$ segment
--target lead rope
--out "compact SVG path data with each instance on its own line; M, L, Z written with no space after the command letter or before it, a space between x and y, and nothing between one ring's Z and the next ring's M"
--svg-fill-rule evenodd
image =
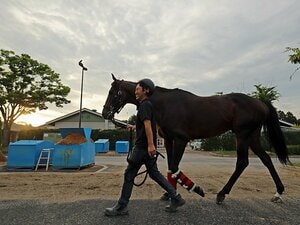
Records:
M149 173L147 169L147 167L144 171L137 173L135 177L133 179L129 180L129 182L133 181L134 186L140 187L141 186L144 184L147 178ZM156 149L156 153L157 153L155 158L155 162L154 160L152 167L151 165L151 169L156 163L159 156L161 156L164 160L165 158L165 156L158 151ZM143 174L145 173L146 173L146 174L142 181L140 182L142 183L136 184L134 180L135 180L135 178ZM127 160L128 158L128 157L130 153L133 150L131 149L127 156Z
M141 186L144 184L147 178L149 173L147 169L143 171L138 173L137 174L130 182L133 181L134 186L140 187ZM116 121L114 117L111 119L112 123L121 128L127 128L128 124L123 122ZM144 178L141 183L137 184L134 181L134 180L136 177L141 175L143 174L146 173L145 177ZM164 160L165 158L165 156L158 151L156 149L156 158L151 168L154 166L157 161L158 156L161 156ZM130 149L130 150L127 155L127 160L129 156L129 155L132 150L132 143ZM130 144L132 141L132 131L130 131Z

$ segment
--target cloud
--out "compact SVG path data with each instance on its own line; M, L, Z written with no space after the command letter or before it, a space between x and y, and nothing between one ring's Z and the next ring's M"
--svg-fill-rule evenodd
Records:
M294 70L293 65L287 62L288 54L284 52L286 46L299 47L300 32L298 28L300 2L295 0L277 1L262 0L252 1L225 0L221 1L185 1L177 0L155 1L145 0L111 1L107 0L99 1L39 1L35 0L27 1L15 0L17 1L1 1L2 11L1 15L0 38L1 48L14 50L17 54L26 53L39 61L47 64L61 75L62 82L72 88L69 98L73 101L60 110L51 105L50 110L66 113L78 109L80 92L81 72L78 62L81 58L88 69L84 78L84 97L83 106L101 111L111 83L110 72L125 80L138 80L144 77L151 77L157 85L172 88L178 87L202 95L210 95L220 91L225 93L234 92L248 93L254 90L254 84L274 85L283 96L276 105L292 112L300 118L300 110L295 99L299 99L299 76L295 75L293 81L289 82L289 76ZM136 112L134 107L128 105L119 116L125 118ZM53 112L53 118L57 117Z

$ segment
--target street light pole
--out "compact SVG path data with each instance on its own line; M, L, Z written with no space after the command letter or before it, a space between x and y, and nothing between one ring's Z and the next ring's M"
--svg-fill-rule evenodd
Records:
M79 64L79 65L82 69L82 74L81 85L81 89L80 104L79 119L79 128L81 128L81 122L82 108L82 104L83 88L83 83L84 71L87 71L87 69L83 64L81 59L78 64Z

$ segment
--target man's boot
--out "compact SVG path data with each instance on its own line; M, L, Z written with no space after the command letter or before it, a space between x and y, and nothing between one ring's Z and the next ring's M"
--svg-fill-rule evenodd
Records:
M171 204L167 206L166 206L165 210L168 212L176 212L178 207L183 206L185 204L185 200L182 198L180 194L177 194L175 197L171 198Z
M118 203L111 208L106 208L105 211L105 215L108 216L117 216L126 215L128 214L128 210L126 205L122 205Z
M165 192L160 198L161 201L169 201L171 198L168 192Z

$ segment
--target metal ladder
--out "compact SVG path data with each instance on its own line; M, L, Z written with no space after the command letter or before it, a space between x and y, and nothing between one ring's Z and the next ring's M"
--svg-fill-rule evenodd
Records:
M50 161L51 151L54 149L52 148L45 148L47 149L42 149L38 160L37 164L35 168L35 171L37 171L38 167L41 166L46 166L46 171L48 171L49 161Z

